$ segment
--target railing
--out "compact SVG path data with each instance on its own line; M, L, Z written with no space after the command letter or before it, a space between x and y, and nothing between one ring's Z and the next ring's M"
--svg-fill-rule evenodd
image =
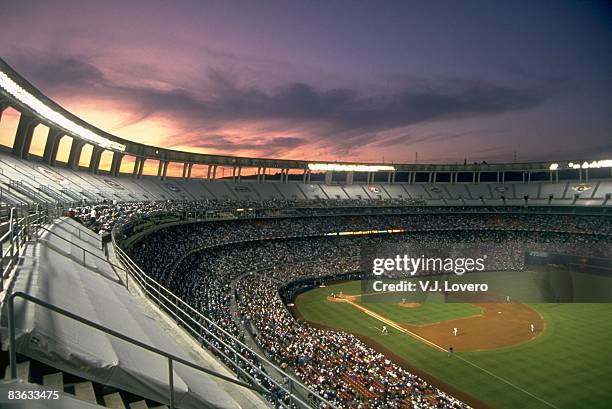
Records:
M45 204L53 203L53 200L46 198L42 195L37 192L36 189L28 185L22 180L16 180L10 179L10 187L14 189L28 197L34 201L40 203L47 203Z
M21 249L25 242L33 237L37 237L39 226L47 221L49 215L48 208L41 210L38 204L32 208L24 207L11 207L9 212L8 229L0 238L1 257L0 258L0 291L4 290L4 281L16 263L21 252Z
M60 189L60 193L66 196L71 198L74 201L80 201L82 196L75 192L70 189L64 188L66 189Z
M38 190L40 191L52 199L59 203L61 203L65 201L65 199L61 194L50 187L42 184L38 186Z
M125 267L112 266L126 270L126 286L128 278L128 272L147 294L157 302L163 310L173 315L179 324L185 327L212 351L220 355L247 382L223 375L146 344L25 293L16 292L8 296L10 370L11 378L16 379L16 354L14 310L14 299L19 297L108 334L168 358L169 406L174 409L173 362L177 362L213 376L257 392L268 398L277 407L289 409L294 408L324 407L336 408L292 377L286 375L286 381L279 382L262 370L244 354L245 350L266 364L276 366L253 351L226 331L181 300L142 272L119 247L116 247L118 258ZM15 265L27 240L38 238L38 229L44 230L61 238L62 237L50 231L43 226L62 212L62 208L48 207L42 208L37 205L32 209L24 209L10 208L9 229L0 239L2 245L8 244L2 255L2 281ZM230 344L201 323L213 326L220 333L231 339ZM304 400L304 396L313 397L316 402L313 406ZM84 253L93 254L80 246ZM258 374L254 377L249 371ZM199 319L193 318L194 313Z
M194 308L142 271L138 265L116 244L113 237L115 253L118 259L134 280L149 298L156 302L160 309L168 314L176 321L178 325L184 328L205 347L221 357L235 372L266 391L265 395L273 400L276 405L285 408L297 407L302 408L318 407L336 408L332 404L262 355L257 353L229 332ZM241 351L246 351L260 361L273 368L287 379L287 382L279 382L262 369ZM261 379L252 376L248 371L254 371ZM312 399L314 402L306 402L305 399ZM283 402L283 398L287 399L289 404ZM264 379L270 386L264 384Z
M86 255L100 260L114 268L116 270L121 270L126 272L125 284L127 289L127 270L121 266L120 266L109 261L108 259L86 249L82 246L58 234L47 228L42 226L37 227L41 229L47 232L47 233L67 242L71 245L81 250L82 254L82 264L86 266ZM78 230L78 238L81 239L81 230ZM103 249L103 243L100 240L100 245Z
M261 389L248 383L218 373L172 354L166 352L120 333L61 308L46 302L23 292L15 292L9 296L8 301L9 349L10 373L11 379L17 379L16 340L15 320L14 311L14 302L15 298L21 298L47 309L112 336L164 357L168 360L169 405L171 409L175 408L173 363L177 362L189 367L223 380L261 393Z

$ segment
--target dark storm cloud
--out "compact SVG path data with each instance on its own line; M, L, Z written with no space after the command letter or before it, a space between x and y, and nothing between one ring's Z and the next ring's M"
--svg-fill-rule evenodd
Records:
M290 150L307 144L307 141L301 138L293 137L277 137L269 139L265 141L251 139L247 140L242 139L238 141L231 139L224 135L214 134L205 134L194 138L187 135L175 138L175 143L180 144L187 144L193 147L212 149L220 151L236 151L243 150L256 151L263 155L267 155L272 156L280 152Z
M104 84L106 80L103 73L94 65L88 62L87 57L74 55L66 56L55 54L37 52L31 51L22 50L11 54L11 59L7 62L15 67L20 67L18 71L28 80L34 81L42 87L49 88L68 86L75 87L81 87L85 85L95 85Z
M206 100L195 100L187 95L167 93L158 97L168 99L173 103L182 104L183 109L213 120L283 120L329 124L332 129L347 131L363 130L377 131L406 126L422 122L453 117L506 112L538 106L550 98L552 94L548 86L543 86L519 89L478 81L463 81L462 85L445 88L446 83L436 84L428 89L407 86L396 93L376 96L364 96L356 90L345 88L322 90L308 84L300 83L290 84L272 91L241 87L226 77L215 74L212 78L215 85L211 96Z
M579 146L575 145L569 146L561 146L551 152L554 156L556 158L560 160L564 159L571 160L579 159L598 160L609 159L612 155L612 143L607 142L600 145L592 146ZM533 155L528 155L528 159L533 160L546 160L546 155L537 154Z
M470 135L473 132L459 132L461 133L442 134L438 133L434 134L422 134L420 135L404 134L384 139L377 143L376 142L376 146L381 147L387 147L396 145L402 143L409 143L432 142L443 142L448 141Z
M456 134L441 136L395 136L388 138L376 135L380 132L426 122L455 118L472 117L533 108L544 103L555 95L559 82L549 81L526 87L514 87L469 79L418 80L393 93L366 96L354 88L320 89L307 83L290 83L272 90L266 90L242 85L218 71L210 70L205 74L210 88L202 91L202 96L192 90L178 88L162 89L139 85L114 83L84 56L61 56L57 54L44 56L22 53L16 61L24 68L24 74L32 77L43 90L71 88L71 92L82 93L87 91L89 97L96 96L115 98L131 103L133 109L129 120L124 125L142 120L153 114L164 114L184 122L188 128L203 130L202 134L210 133L223 124L280 122L279 131L288 124L298 125L309 132L313 141L333 143L338 151L346 151L356 144L371 144L377 142L382 146L392 146L399 143L454 139L464 134ZM182 142L195 146L223 148L244 148L238 142L224 147L222 141L209 142L194 136ZM290 148L307 142L298 138L277 139L279 146ZM142 71L142 81L155 80Z

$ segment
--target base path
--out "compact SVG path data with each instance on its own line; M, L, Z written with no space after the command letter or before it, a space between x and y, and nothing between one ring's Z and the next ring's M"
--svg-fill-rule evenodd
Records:
M524 304L510 302L512 303L475 303L474 305L482 309L482 315L451 320L435 324L420 326L402 324L401 326L418 335L439 345L453 346L454 350L458 352L480 351L516 345L529 341L538 336L544 329L546 323L536 311ZM457 328L457 336L454 336L453 328ZM531 324L534 324L534 332L531 331Z
M543 319L536 311L524 304L516 303L476 303L472 304L482 309L482 314L474 316L450 320L438 323L426 325L412 325L395 322L357 303L355 296L327 298L331 301L347 303L388 326L413 337L437 349L446 351L451 344L456 352L466 352L487 350L516 345L529 341L539 335L545 329L545 323ZM453 328L457 328L457 336L454 335ZM531 329L531 323L535 327L532 333Z
M365 313L382 322L382 323L399 331L407 334L433 347L442 351L446 351L445 348L413 332L408 329L404 328L399 324L391 320L360 305L355 302L355 296L348 296L346 297L328 297L328 300L335 302L345 302L351 305Z

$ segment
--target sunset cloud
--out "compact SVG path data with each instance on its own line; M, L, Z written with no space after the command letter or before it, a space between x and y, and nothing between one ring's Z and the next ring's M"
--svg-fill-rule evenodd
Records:
M83 118L116 135L144 143L200 152L304 159L413 161L417 155L423 161L457 161L489 155L497 161L540 159L554 155L573 159L589 152L603 157L612 154L607 144L612 126L612 80L607 67L611 66L612 29L606 17L611 8L593 1L560 5L552 16L549 4L529 4L530 13L518 16L510 4L483 7L475 2L458 7L453 1L437 8L430 4L326 2L311 7L284 2L267 2L254 7L243 4L181 0L152 7L145 1L95 3L66 0L51 2L23 1L6 3L0 16L0 55L42 91Z
M203 96L186 88L165 88L112 82L103 71L83 56L65 56L57 54L33 55L22 53L17 63L29 67L39 86L53 95L111 100L116 100L130 107L124 118L118 125L119 129L142 122L150 118L164 118L173 122L180 132L162 143L166 146L187 146L215 152L240 154L246 152L262 156L280 155L287 156L295 149L313 144L320 144L332 153L350 154L367 145L390 147L400 144L456 139L467 133L453 133L442 136L412 135L401 134L388 137L388 131L429 122L497 114L536 107L553 98L561 83L551 81L519 88L470 79L419 79L394 92L368 95L356 89L344 88L322 89L311 84L290 83L268 90L242 85L218 71L209 70L206 77L209 87ZM154 84L156 79L143 72L141 77ZM243 134L231 133L230 128L242 128Z

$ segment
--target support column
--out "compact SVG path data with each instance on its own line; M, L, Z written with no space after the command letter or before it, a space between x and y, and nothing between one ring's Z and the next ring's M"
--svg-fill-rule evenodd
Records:
M140 165L141 159L141 158L137 156L136 155L133 169L132 174L133 177L136 178L138 177L138 173Z
M182 175L182 179L185 180L186 180L187 171L188 167L188 163L186 162L184 162L183 166Z
M162 173L164 165L164 161L162 160L161 159L157 165L157 177L160 178L161 178Z
M99 167L101 156L104 150L103 148L97 146L93 146L92 153L89 166L89 172L92 173L97 173Z
M163 160L159 160L158 165L157 177L161 179L162 178L164 162Z
M213 167L212 176L212 181L215 181L216 180L216 176L217 168L218 165L214 165Z
M192 169L194 164L193 163L189 163L188 165L187 176L186 180L190 180L191 179Z
M212 164L211 166L209 163L207 171L207 175L206 180L209 181L210 181L211 177Z
M84 141L74 138L73 138L71 147L68 160L68 166L73 169L78 169L80 156L85 143Z
M144 170L144 166L146 161L146 157L145 159L144 157L140 159L140 162L138 167L137 178L140 179L142 178Z
M60 130L51 128L50 127L44 149L43 158L44 162L50 165L55 165L55 161L61 138L63 134Z
M113 152L113 156L112 159L110 172L112 176L118 176L120 172L121 164L124 154L120 152Z
M238 169L238 173L237 175L238 183L242 182L241 181L241 174L242 166L239 166Z
M303 184L306 184L307 177L308 171L308 169L304 169L303 176Z
M15 137L13 148L13 154L22 159L27 157L30 147L33 133L35 128L39 123L37 119L32 116L21 113Z
M391 184L391 177L392 175L390 171L388 172L386 173L388 173L387 180L387 184Z
M266 173L267 169L265 166L262 170L262 175L261 182L264 183L265 181Z
M346 179L345 181L346 185L352 185L353 183L353 173L354 172L350 171L346 173Z
M158 168L158 172L157 176L162 180L165 180L166 178L169 161L161 160L159 162Z

